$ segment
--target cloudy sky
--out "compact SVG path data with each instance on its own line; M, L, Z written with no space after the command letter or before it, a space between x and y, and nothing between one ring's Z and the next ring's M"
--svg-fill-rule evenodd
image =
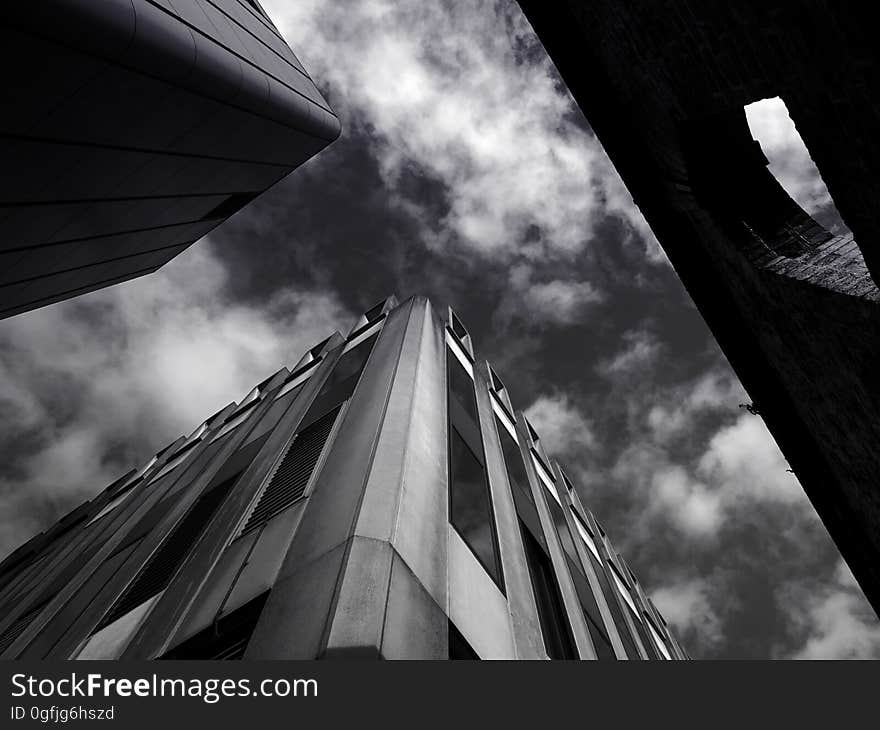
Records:
M478 354L490 360L551 450L576 478L582 494L695 658L880 657L880 627L761 420L738 406L749 400L515 3L426 3L413 0L364 0L358 3L264 0L265 6L342 119L345 132L335 144L155 275L0 322L0 556L227 403L334 330L349 328L359 312L388 294L425 294L456 309L475 339ZM834 210L780 101L750 107L749 120L783 186L818 218L833 222Z

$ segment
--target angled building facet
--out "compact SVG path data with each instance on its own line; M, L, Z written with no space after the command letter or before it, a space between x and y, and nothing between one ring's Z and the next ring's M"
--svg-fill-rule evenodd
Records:
M396 659L687 659L684 651L590 512L585 508L563 467L549 457L537 433L515 409L500 378L485 361L475 359L470 336L451 311L441 317L425 298L416 297L399 304L392 297L366 313L346 338L337 333L311 350L291 372L286 367L256 387L240 404L232 404L116 482L0 562L0 658L247 659L383 658Z
M337 118L256 0L52 0L5 3L0 11L0 62L2 66L0 143L0 319L153 272L334 140L341 130Z
M753 401L749 411L761 415L874 609L880 614L880 283L880 53L869 5L826 0L741 2L675 0L661 3L608 0L564 1L520 0L520 5ZM838 235L824 228L796 203L768 169L768 161L750 131L744 106L776 96L784 103L850 233Z

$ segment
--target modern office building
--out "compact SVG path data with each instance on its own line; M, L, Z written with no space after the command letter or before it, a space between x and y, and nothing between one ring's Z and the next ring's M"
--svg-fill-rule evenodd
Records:
M7 2L0 7L0 174L0 319L155 271L334 140L340 132L339 121L256 0L44 0L40 2Z
M487 362L475 360L470 336L451 310L442 319L427 300L417 296L400 304L392 297L363 314L347 338L337 333L314 347L291 369L284 368L254 388L241 403L229 405L7 557L0 566L0 659L122 658L305 659L323 658L520 659L683 659L688 657L589 509L585 508L563 467L547 455L544 444L522 413L516 413L502 381Z
M550 2L519 0L524 11L647 220L873 606L880 612L880 290L880 52L868 6L819 0L795 3L674 0L660 3L605 0ZM775 179L748 125L743 106L767 97L781 97L851 234L834 236L801 209Z

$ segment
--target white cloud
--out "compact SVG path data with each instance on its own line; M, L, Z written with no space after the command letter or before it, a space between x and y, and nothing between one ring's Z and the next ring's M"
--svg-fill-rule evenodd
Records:
M652 598L686 645L711 655L736 639L726 634L729 615L746 616L750 608L736 605L737 589L728 584L732 576L753 571L760 580L784 583L777 591L777 605L788 625L789 638L767 647L768 653L798 658L880 658L880 624L842 561L830 580L812 573L804 575L804 566L821 566L822 550L835 554L815 512L760 417L736 409L737 390L708 372L688 389L676 388L659 396L652 407L643 402L639 410L644 414L660 407L675 415L675 443L657 419L629 444L610 471L612 489L626 488L631 503L623 536L626 549L643 554L669 544L669 530L674 531L675 554L684 561L695 544L724 572L709 579L678 576L661 585ZM760 546L742 543L742 527L764 517L777 517L777 535L761 537ZM721 547L734 553L716 553ZM677 408L672 405L677 397L681 402Z
M844 225L834 206L831 196L796 127L783 101L777 97L758 101L744 107L751 132L760 145L769 161L769 169L788 194L806 211L813 216L824 212L831 219L825 222L833 223L835 229L843 229Z
M715 535L722 523L724 504L722 496L702 482L693 479L684 468L678 465L670 465L658 468L651 476L651 509L665 513L683 532L696 536Z
M711 438L707 449L698 462L697 473L712 484L723 496L726 502L731 505L743 501L773 502L804 508L808 513L811 509L803 491L762 420L756 416L742 414L735 423L720 430Z
M676 581L660 587L652 592L651 598L665 619L675 630L679 638L688 646L698 646L702 648L709 648L717 646L724 640L723 621L712 605L712 600L717 598L716 586L701 577Z
M586 305L601 301L601 296L595 288L587 282L574 282L558 280L554 280L544 283L534 283L522 293L525 305L536 311L546 320L567 324L573 323L578 315Z
M607 376L618 378L623 375L636 372L649 366L654 363L662 348L661 344L654 334L649 331L642 329L625 332L622 337L625 344L622 350L611 358L599 363L598 368L599 372Z
M787 658L798 659L880 659L880 626L874 613L860 591L848 567L840 559L830 585L824 586L788 584L779 592L779 601L791 619L794 628L807 632L802 642Z
M436 247L446 248L453 242L495 259L518 255L570 257L582 251L592 235L596 222L609 213L621 217L632 234L650 235L643 220L595 137L574 121L574 104L569 94L557 83L553 68L515 2L481 5L430 3L401 0L372 0L356 3L266 2L267 9L317 81L329 85L347 122L370 135L385 184L400 196L402 206L411 211L415 201L400 182L412 174L442 183L448 208L441 220L423 214L423 239Z
M716 370L710 370L694 381L669 393L654 394L654 402L647 411L646 421L656 442L662 443L695 427L695 419L707 413L732 413L742 403L748 399L741 385L730 372L723 373Z
M615 483L626 486L637 500L630 516L642 537L646 537L661 525L671 526L684 535L704 542L716 539L724 528L745 517L759 505L763 509L773 505L796 511L799 518L814 522L817 518L807 498L761 418L737 407L748 398L732 374L712 369L687 384L645 394L642 390L631 394L626 401L634 431L629 445L619 456L610 473ZM633 336L633 345L617 357L617 377L639 358L627 353L651 353Z
M705 448L695 461L682 464L673 463L668 452L659 447L642 450L650 456L641 460L640 468L650 470L646 486L648 493L649 514L660 514L684 533L695 538L714 538L736 512L775 505L798 510L799 517L816 518L807 498L761 419L756 416L742 415L732 424L722 427L711 435Z
M539 396L525 411L526 416L539 435L548 453L569 453L591 449L595 446L596 440L590 423L568 396L560 394Z
M284 291L259 308L229 303L225 290L229 275L205 239L156 274L7 320L0 332L0 371L5 379L0 404L4 417L0 427L0 438L7 453L15 439L27 438L15 470L0 473L0 507L12 524L0 519L0 553L5 553L30 532L58 517L58 513L91 496L120 475L230 402L240 399L257 383L285 365L291 365L309 347L354 319L333 295L320 291Z
M603 301L603 294L589 282L585 281L554 279L547 281L537 281L532 267L526 263L511 267L508 277L509 286L506 288L504 298L498 309L499 316L503 319L505 327L511 327L513 320L530 325L569 325L581 320L590 306Z

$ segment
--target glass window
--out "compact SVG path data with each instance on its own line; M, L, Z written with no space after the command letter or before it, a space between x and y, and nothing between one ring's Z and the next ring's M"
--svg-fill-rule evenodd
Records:
M527 496L530 501L534 501L523 460L521 452L518 445L504 428L500 427L498 430L508 478L513 488L518 488Z
M248 417L250 413L250 409L246 410L247 411L240 412L224 424L220 430L213 436L211 442L217 441L219 439L242 424Z
M635 644L618 602L611 593L612 590L608 580L606 572L598 561L594 561L593 567L600 584L602 591L606 598L606 602L619 635L623 643L625 652L628 658L633 659L641 659L641 656Z
M495 543L494 523L487 479L483 466L454 427L450 428L450 520L452 524L496 583L501 584L501 568Z
M347 338L350 343L365 333L372 330L373 326L379 324L381 320L385 319L386 313L382 311L384 307L384 301L363 314L359 319Z
M350 379L357 378L360 374L369 356L376 338L375 334L342 353L332 371L319 392L318 397L324 395L329 392L335 387Z
M459 340L463 340L469 336L469 334L456 314L450 309L449 312L450 317L449 326L451 330Z
M664 659L668 660L672 659L671 655L666 647L665 643L658 632L649 620L647 623L651 636Z
M277 396L276 395L276 400L282 398L295 389L298 389L302 386L303 382L306 378L304 377L301 379L297 378L286 383L279 392Z
M157 456L153 456L147 463L132 476L131 480L133 481L140 478L142 476L157 462L158 458Z
M114 509L126 499L129 495L129 490L126 491L112 500L96 515L88 523L90 525Z
M162 469L153 476L150 481L153 482L160 478L174 469L182 463L189 456L191 451L201 442L197 440L183 446L162 468Z
M528 568L535 596L537 610L547 653L553 659L574 659L578 657L561 594L550 559L521 521L520 530L525 550Z
M250 390L247 395L240 401L238 405L239 409L243 409L245 406L258 399L260 395L260 387L256 387Z
M605 624L595 597L588 580L582 568L569 559L567 562L569 570L587 625L598 659L615 659L616 657L605 629Z
M491 366L489 369L490 380L490 384L493 391L497 393L505 390L505 386L503 382Z
M471 378L473 378L473 368L469 357L454 336L447 332L446 337L446 341L449 348L455 356Z
M449 474L450 521L498 586L504 591L501 564L488 479L486 472L474 384L456 357L450 352L447 357L448 390Z
M517 515L539 544L546 550L546 542L523 458L515 433L513 429L508 430L503 419L499 416L496 420L505 467ZM500 410L495 411L497 416Z
M223 616L206 628L157 658L161 660L241 660L251 637L270 592L266 591L242 606Z
M570 531L566 522L564 513L562 507L558 504L552 501L548 503L548 508L562 548L570 560L580 569L580 560L575 547Z
M473 381L456 360L448 357L449 393L458 403L467 415L475 424L479 422Z
M597 561L601 560L598 550L589 529L574 509L572 507L571 511L577 531L584 542Z
M568 491L571 492L575 490L571 481L562 469L560 467L560 472L562 476L563 481Z
M386 301L387 300L383 300L364 313L364 316L368 322L372 322L376 320L383 315L383 311Z
M199 439L206 433L208 429L208 423L203 423L190 435L189 439L190 441L194 440Z
M312 360L299 368L292 373L285 382L283 386L276 397L278 399L284 396L293 389L301 385L311 377L315 366L321 362L322 358Z
M641 621L642 619L629 591L613 564L609 563L613 580L619 592L637 620Z
M504 405L500 403L497 396L493 394L491 398L493 410L501 425L512 438L516 439L516 430L513 422L508 414Z
M544 486L551 495L557 504L561 505L562 504L553 479L539 458L535 454L534 450L532 450L533 462L538 476Z
M480 660L479 656L451 621L448 622L448 647L450 660Z
M375 322L369 322L365 325L349 335L348 341L345 347L344 352L352 349L365 340L377 333L382 328L382 321Z

